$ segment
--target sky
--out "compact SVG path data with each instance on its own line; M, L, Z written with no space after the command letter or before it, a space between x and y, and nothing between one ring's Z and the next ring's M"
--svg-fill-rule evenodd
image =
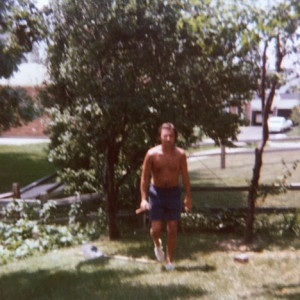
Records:
M40 8L49 3L49 0L35 0L36 4L37 4L38 8Z
M19 71L14 73L12 77L8 80L4 79L0 79L0 84L8 84L13 86L20 85L24 86L41 85L43 81L47 78L47 70L45 66L34 62L29 61L26 63L24 63L19 66ZM284 1L282 0L248 0L254 2L252 3L264 7L275 3L273 2ZM35 0L37 6L40 8L49 3L50 0Z
M264 7L264 6L268 6L275 2L279 2L284 0L248 0L251 1L259 6ZM40 8L49 3L49 1L52 1L50 0L35 0L36 3L39 8ZM227 0L223 0L225 1Z

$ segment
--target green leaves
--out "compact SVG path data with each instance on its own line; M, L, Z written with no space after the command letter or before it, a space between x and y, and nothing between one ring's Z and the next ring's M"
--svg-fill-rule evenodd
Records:
M50 251L55 249L73 245L77 245L93 239L98 238L100 234L105 234L107 227L106 215L101 208L98 210L97 220L93 222L89 221L84 224L79 223L78 218L83 216L83 212L79 203L75 203L71 208L69 212L69 225L52 225L50 222L55 214L55 206L50 202L45 203L41 208L37 205L32 207L19 199L7 205L3 212L3 222L0 222L0 265L4 264L14 259L19 259L42 252Z
M247 20L242 19L246 12L242 11L239 23L234 12L219 3L216 7L211 1L188 3L181 1L106 1L68 0L55 3L52 14L49 18L49 48L48 57L51 82L48 86L48 93L44 102L53 111L50 128L51 140L51 158L60 170L60 175L73 191L85 189L104 191L106 197L112 206L110 212L115 213L120 204L117 199L135 204L137 195L139 171L147 149L157 143L157 130L161 123L168 121L173 122L181 134L180 143L185 146L195 140L193 129L196 125L218 143L235 138L239 125L243 124L242 107L250 97L250 92L254 87L255 75L251 53L253 47L248 33ZM229 107L235 107L237 113L232 113Z
M0 78L9 78L18 67L24 57L24 53L31 51L33 43L41 39L43 34L41 24L41 14L37 11L33 5L23 1L3 0L0 6L0 33L1 37L0 44ZM19 88L0 87L0 133L5 130L11 127L20 125L21 121L28 121L33 119L38 112L38 108L24 90Z
M39 108L27 94L25 90L20 88L15 88L15 89L8 87L0 87L0 134L4 130L6 130L12 126L17 126L21 124L21 121L28 121L32 120L36 116L37 116L39 112Z

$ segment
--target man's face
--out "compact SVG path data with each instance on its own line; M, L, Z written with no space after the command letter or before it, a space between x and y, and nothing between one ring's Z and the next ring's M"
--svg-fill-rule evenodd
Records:
M175 134L173 130L171 129L167 129L163 128L161 131L161 137L160 135L162 145L167 146L173 146L175 143Z

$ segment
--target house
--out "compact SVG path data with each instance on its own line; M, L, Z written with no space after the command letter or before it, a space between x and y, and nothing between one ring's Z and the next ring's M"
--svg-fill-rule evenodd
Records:
M300 105L300 94L292 93L283 93L278 90L275 95L271 109L271 115L278 116L282 116L288 119L290 118L293 108ZM246 108L246 112L249 120L250 120L251 125L260 125L262 122L261 103L261 99L256 95Z
M47 69L44 65L33 60L28 59L28 61L21 64L19 67L18 71L14 72L12 76L8 79L0 78L0 85L4 86L8 85L12 87L20 87L26 90L29 95L34 99L37 99L39 91L41 90L44 81L48 79ZM10 129L2 133L1 137L34 137L43 138L47 137L46 130L46 124L47 120L45 116L42 116L30 122L19 127L10 128Z
M285 73L287 82L279 88L276 92L273 101L271 109L270 115L277 116L282 116L288 119L291 117L291 113L294 107L300 106L300 92L299 88L300 84L300 72L298 72L293 69L286 69ZM262 107L261 100L256 93L250 102L246 105L244 109L245 117L249 120L251 125L262 125Z

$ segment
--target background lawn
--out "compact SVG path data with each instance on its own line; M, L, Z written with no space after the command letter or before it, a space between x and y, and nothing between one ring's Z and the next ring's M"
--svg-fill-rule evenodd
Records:
M0 193L11 191L12 182L19 182L21 187L45 176L55 172L53 165L48 162L47 153L48 144L38 144L34 145L12 146L0 146ZM189 168L192 185L209 186L243 186L248 185L251 179L254 160L254 154L228 154L226 157L226 169L220 169L220 156L203 156L189 163ZM292 174L287 181L291 183L296 183L300 182L300 165L296 170L292 170L293 163L300 158L297 150L271 153L265 153L261 177L261 183L269 184L273 183L285 174L287 166L291 170ZM195 207L238 207L247 205L247 192L193 192L193 198ZM264 203L259 202L258 205L263 206L300 207L299 192L296 191L276 196L269 196ZM193 154L198 151L193 148ZM285 162L286 166L281 162Z
M168 273L159 263L154 261L153 246L148 230L128 228L120 241L109 241L106 237L93 242L100 250L109 255L122 255L138 258L145 258L151 260L148 264L129 261L111 259L85 260L80 246L63 249L9 263L0 267L0 299L11 300L20 299L25 300L92 299L162 299L166 300L185 299L300 299L300 239L291 235L272 237L263 232L256 235L255 243L249 248L241 244L243 236L231 234L180 233L178 248L176 255L176 271ZM8 181L2 191L6 191L13 181L18 181L23 186L46 175L53 173L55 169L47 162L46 145L0 147L1 176ZM214 186L247 185L252 175L253 155L236 154L226 156L226 169L220 169L220 156L208 156L190 164L190 172L193 185L210 185ZM246 193L196 193L192 196L196 206L221 206L228 207L245 205ZM290 152L265 154L262 176L262 182L271 183L282 174L282 158L290 167L298 157L296 150ZM268 198L266 202L259 204L269 206L299 206L298 191ZM235 256L243 253L247 254L250 261L246 264L240 264L234 260ZM290 182L300 182L299 172L297 169L289 179ZM163 241L165 246L166 238L164 234Z
M248 186L251 180L254 163L254 153L252 154L231 154L226 156L226 169L220 169L220 156L211 156L201 157L197 160L194 160L189 163L189 168L192 185L207 186ZM263 157L263 164L260 182L262 184L269 184L276 183L288 170L292 173L287 179L287 183L300 183L300 165L293 171L293 165L299 158L299 150L294 150L290 151L286 151L270 153L265 153ZM193 199L196 207L238 207L247 205L247 192L194 192ZM268 196L264 202L258 201L259 206L300 207L299 191L289 191L289 192L274 196Z
M17 182L23 187L36 180L48 175L53 174L55 170L52 164L48 162L47 154L47 150L48 144L36 144L32 145L12 146L0 146L0 193L10 192L12 188L12 183Z

